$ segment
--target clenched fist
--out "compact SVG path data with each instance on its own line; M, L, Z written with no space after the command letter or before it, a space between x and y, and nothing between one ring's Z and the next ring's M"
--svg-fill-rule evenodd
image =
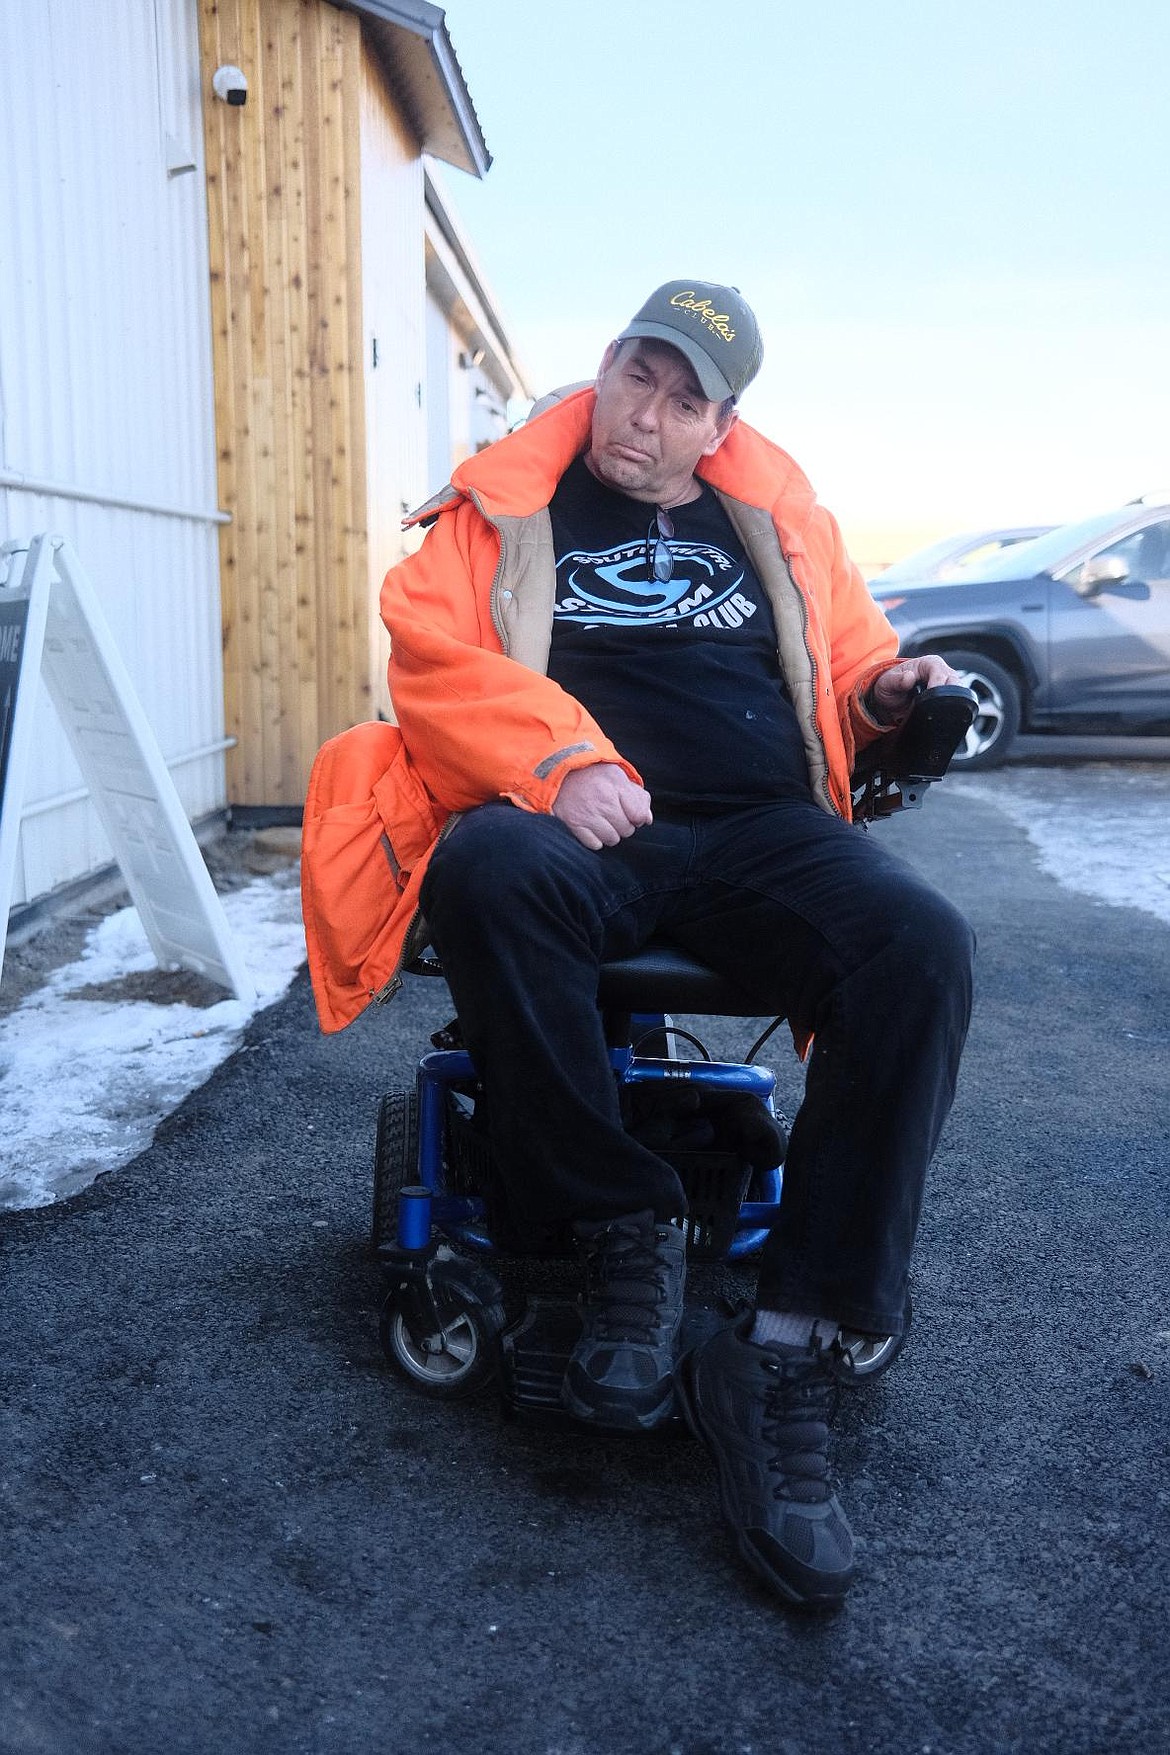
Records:
M571 771L562 783L551 810L586 848L597 851L604 846L613 846L653 820L649 793L630 779L619 765L607 763L598 763Z

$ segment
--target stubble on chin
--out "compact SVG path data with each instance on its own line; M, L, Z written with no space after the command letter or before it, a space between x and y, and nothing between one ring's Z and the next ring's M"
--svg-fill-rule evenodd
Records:
M604 483L621 492L637 497L645 491L648 469L630 459L610 455L590 449L585 455L585 462L595 476Z

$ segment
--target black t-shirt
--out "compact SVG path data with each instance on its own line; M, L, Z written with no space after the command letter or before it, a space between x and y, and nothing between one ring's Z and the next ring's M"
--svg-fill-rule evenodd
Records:
M550 506L557 563L557 595L548 674L587 709L622 754L639 770L655 803L705 809L810 795L807 763L799 725L781 674L770 604L717 496L705 483L697 500L672 508L674 574L665 584L654 579L648 562L658 535L654 506L631 498L597 480L578 457L560 481Z

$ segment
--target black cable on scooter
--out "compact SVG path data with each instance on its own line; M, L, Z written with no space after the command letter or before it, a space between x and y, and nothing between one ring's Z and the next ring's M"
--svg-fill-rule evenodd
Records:
M751 1066L754 1062L756 1055L779 1026L784 1020L784 1014L777 1016L751 1047L744 1064Z

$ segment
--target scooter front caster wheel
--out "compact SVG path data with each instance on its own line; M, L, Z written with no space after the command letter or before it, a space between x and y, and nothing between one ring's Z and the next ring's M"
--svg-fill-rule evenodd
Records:
M499 1366L499 1339L506 1321L497 1280L490 1273L457 1257L439 1254L427 1264L424 1283L405 1280L390 1291L381 1314L379 1332L383 1350L390 1365L419 1391L440 1399L464 1397L480 1391L495 1379Z

